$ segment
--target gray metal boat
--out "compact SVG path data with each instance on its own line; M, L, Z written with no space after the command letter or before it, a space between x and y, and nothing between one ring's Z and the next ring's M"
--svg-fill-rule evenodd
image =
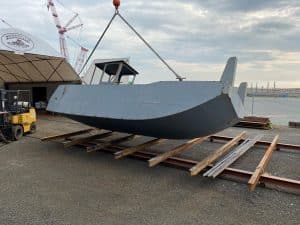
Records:
M103 71L100 84L80 85L60 85L50 99L47 110L53 112L61 114L75 120L94 127L103 129L160 138L175 139L188 139L210 135L223 130L237 123L239 119L244 117L244 101L246 93L246 83L242 83L239 88L234 88L237 61L237 57L232 57L228 61L220 81L163 81L149 84L133 85L119 85L121 77L129 74L134 76L138 73L130 67L126 62L118 62L119 67L116 64L98 65ZM102 82L104 73L109 75L108 82Z

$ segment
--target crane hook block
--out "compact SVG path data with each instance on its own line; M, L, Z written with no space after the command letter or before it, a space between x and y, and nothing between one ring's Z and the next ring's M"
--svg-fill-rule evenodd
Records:
M113 0L113 5L114 5L116 10L118 10L118 9L120 5L120 0Z

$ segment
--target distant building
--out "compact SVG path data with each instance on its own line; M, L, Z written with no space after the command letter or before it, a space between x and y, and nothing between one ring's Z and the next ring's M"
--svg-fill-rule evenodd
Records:
M280 88L268 89L264 89L248 88L247 93L248 93L247 95L251 97L251 96L266 97L300 97L300 88Z

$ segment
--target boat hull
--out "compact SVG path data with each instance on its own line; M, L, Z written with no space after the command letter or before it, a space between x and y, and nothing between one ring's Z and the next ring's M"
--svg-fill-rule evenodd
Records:
M89 116L65 114L65 116L77 121L93 127L115 131L160 138L173 139L187 139L210 135L225 129L237 123L239 119L231 103L231 100L228 95L223 94L205 103L188 110L168 116L157 118L142 120L130 120L106 118Z
M135 85L114 85L102 83L98 85L65 85L59 86L51 98L48 105L47 110L62 114L75 120L91 126L103 129L153 137L171 139L186 139L207 136L223 130L237 123L239 119L244 117L244 101L246 90L246 84L242 83L238 89L233 86L234 82L237 62L237 58L233 57L228 60L220 81L162 81L149 84Z

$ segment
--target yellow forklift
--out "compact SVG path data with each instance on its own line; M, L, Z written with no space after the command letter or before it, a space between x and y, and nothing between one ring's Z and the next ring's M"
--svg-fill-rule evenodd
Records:
M26 90L6 90L0 89L0 98L1 103L0 108L0 139L5 142L8 142L14 140L19 140L24 134L29 133L34 133L36 130L36 113L35 109L31 105L30 100L31 98L30 91Z

